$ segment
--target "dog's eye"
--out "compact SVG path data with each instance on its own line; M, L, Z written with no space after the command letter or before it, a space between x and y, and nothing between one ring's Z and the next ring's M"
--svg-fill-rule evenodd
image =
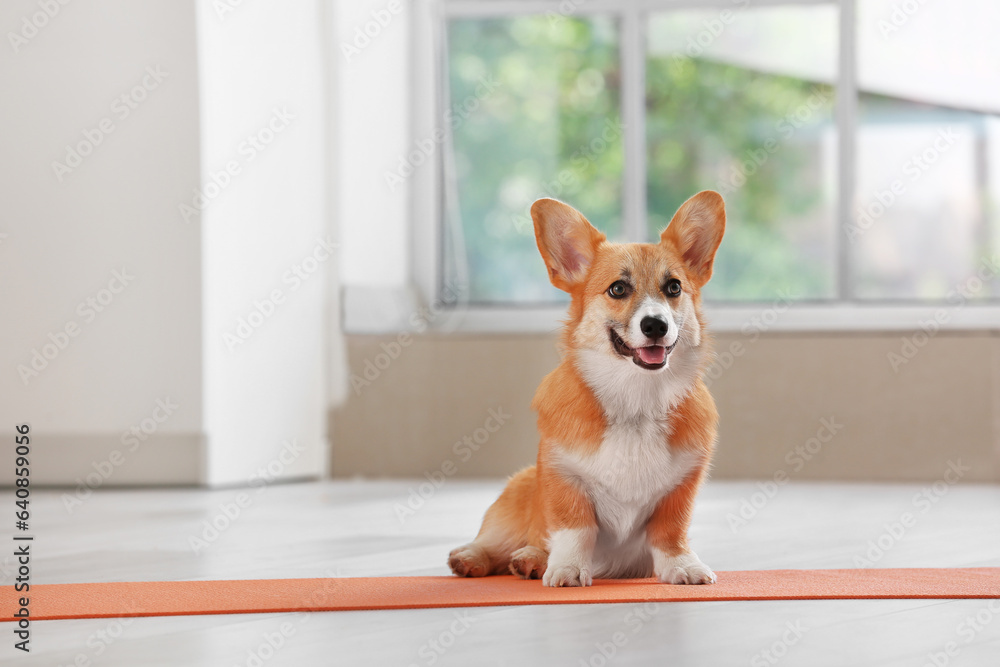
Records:
M665 292L667 296L671 297L675 297L680 295L682 290L681 282L677 279L671 279L666 282L665 288Z
M630 291L630 286L623 281L615 281L609 288L607 292L609 296L616 299L620 299L626 297Z

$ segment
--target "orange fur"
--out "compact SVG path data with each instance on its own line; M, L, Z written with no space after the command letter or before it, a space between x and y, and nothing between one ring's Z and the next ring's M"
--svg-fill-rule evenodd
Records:
M512 571L524 577L542 576L552 537L558 530L603 530L587 481L567 471L565 461L592 461L606 445L610 424L618 415L610 414L581 370L583 352L597 350L617 359L607 330L637 318L640 307L650 299L684 305L694 328L683 341L696 372L683 394L670 405L650 406L649 414L663 414L663 447L674 455L694 462L684 476L660 496L647 499L653 508L643 524L648 545L672 557L689 553L687 534L697 490L707 474L715 442L718 417L713 401L701 377L710 346L700 309L700 291L711 275L713 258L721 240L725 219L721 197L714 193L700 193L684 204L656 244L610 244L578 212L554 200L539 200L532 208L538 245L553 284L572 296L561 340L563 358L559 366L544 378L533 400L541 437L536 465L513 475L498 500L488 510L476 541L452 551L449 562L456 575L478 576ZM609 298L609 284L625 279L633 290L626 298ZM672 302L663 290L666 279L680 280L685 293ZM626 358L618 360L625 372L635 372ZM550 585L588 585L582 572L578 583Z
M689 551L687 539L687 532L690 524L695 495L704 477L706 468L701 466L681 484L660 500L647 525L647 538L650 544L673 556Z

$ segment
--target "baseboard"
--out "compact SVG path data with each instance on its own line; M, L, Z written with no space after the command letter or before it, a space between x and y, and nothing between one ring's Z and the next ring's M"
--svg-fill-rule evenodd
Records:
M135 438L123 444L121 433L96 434L48 433L32 429L31 433L30 478L32 486L86 487L92 489L104 487L139 486L201 485L205 483L206 435L199 433L154 434L141 441ZM11 458L0 465L0 486L11 487L14 482L14 460ZM10 447L10 457L14 455Z

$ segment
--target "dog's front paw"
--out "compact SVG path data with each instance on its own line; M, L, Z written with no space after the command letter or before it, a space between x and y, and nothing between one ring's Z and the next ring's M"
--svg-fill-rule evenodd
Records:
M544 586L557 587L568 587L591 586L593 582L591 573L589 567L569 563L561 564L555 563L551 563L545 571L542 581Z
M670 556L657 549L654 553L654 571L656 576L661 583L678 584L711 584L716 582L716 576L712 570L702 562L693 552L683 553L676 556Z
M597 533L597 526L588 527L556 530L549 538L549 554L547 567L542 579L543 585L553 587L592 586L592 556Z

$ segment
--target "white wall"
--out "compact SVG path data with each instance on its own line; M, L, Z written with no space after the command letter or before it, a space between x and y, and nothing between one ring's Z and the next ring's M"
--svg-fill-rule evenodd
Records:
M324 381L328 363L326 321L330 305L328 280L335 258L323 262L297 287L289 272L309 258L327 233L324 39L328 32L323 0L237 4L221 17L210 0L119 0L61 5L48 17L34 1L11 0L0 5L0 25L8 36L0 46L0 200L4 205L0 220L0 423L30 423L38 444L33 472L35 482L104 484L159 483L245 484L261 465L283 477L319 476L326 468ZM285 297L270 317L241 344L226 345L223 339L275 288ZM201 212L193 198L232 159L241 170ZM80 142L98 145L60 180L52 165ZM53 358L37 362L39 373L22 380L17 367L31 368L33 349ZM92 316L84 303L89 297L111 300ZM256 134L267 145L255 153L246 138ZM117 450L110 474L86 478L105 466ZM293 116L289 123L273 120L275 109ZM127 286L111 279L124 269ZM0 482L9 481L12 473L3 467ZM285 447L294 440L305 452Z
M202 423L200 372L200 241L198 230L177 223L176 201L198 182L198 100L193 5L173 0L109 0L99 3L70 3L49 19L32 0L12 0L0 4L0 21L4 34L25 32L31 38L15 47L7 36L0 45L0 201L4 202L0 222L0 307L0 423L30 422L40 442L57 440L68 445L95 438L116 447L123 432L152 415L158 399L170 399L178 407L125 462L126 468L142 468L157 447L183 447L188 456L196 452ZM60 180L52 163L66 163L67 145L86 151L93 142L97 147ZM16 368L31 367L32 350L49 353L46 367L24 381ZM79 332L61 349L43 346L74 322ZM120 293L101 292L121 268L132 278ZM99 313L79 303L101 297L114 297ZM44 26L35 33L23 25L33 17ZM161 81L147 75L147 68L160 72ZM191 474L190 466L174 473Z
M198 0L202 138L202 181L206 188L228 163L238 164L239 172L202 211L205 297L204 317L206 428L211 437L207 477L212 484L245 482L261 466L277 459L287 440L309 448L307 454L293 458L285 454L284 476L313 476L325 469L324 373L326 369L324 330L325 284L334 261L322 244L336 241L327 231L324 205L325 151L323 40L324 23L319 1L299 0L276 3L245 3L220 16L213 0ZM256 325L261 324L238 332L240 319Z
M338 174L351 185L342 189L337 206L345 250L341 275L345 283L393 287L406 285L409 277L407 216L409 188L405 185L392 189L386 184L385 173L396 169L408 146L410 95L410 2L383 0L335 0L335 48L332 54L336 80L336 98L344 102L337 108L336 161Z
M385 172L398 170L399 161L408 149L411 100L410 43L411 2L383 0L335 0L335 42L332 57L336 82L336 98L342 102L337 106L336 167L342 184L336 210L345 250L341 276L346 285L399 288L407 285L409 278L408 238L409 182L391 189L386 183Z

